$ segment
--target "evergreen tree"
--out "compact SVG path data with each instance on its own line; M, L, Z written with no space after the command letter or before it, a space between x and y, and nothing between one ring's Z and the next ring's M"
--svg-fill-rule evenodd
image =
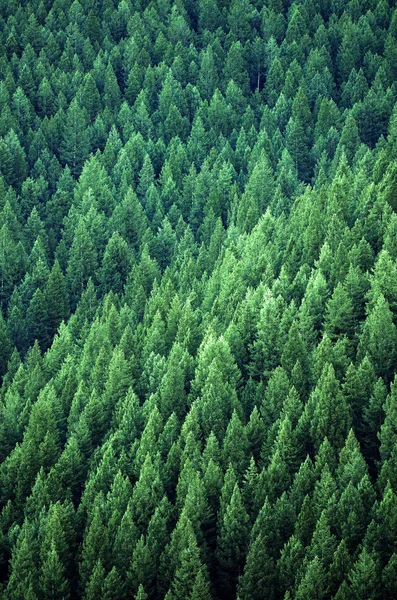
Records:
M111 290L115 293L122 293L130 270L130 258L127 244L118 233L114 233L110 239L106 247L102 263L102 267L100 275L101 282L105 293Z
M380 454L383 461L388 460L391 456L394 447L396 443L395 416L397 407L396 402L396 381L394 381L391 386L391 390L390 395L386 398L386 402L384 406L385 412L385 418L378 434L381 443L380 448Z
M91 576L85 592L84 598L87 600L93 600L99 597L102 592L104 579L105 579L105 571L102 565L101 560L98 559L92 571L92 575Z
M391 311L385 298L381 295L378 299L373 309L366 320L358 349L358 357L363 358L367 353L375 369L376 374L390 381L392 372L392 366L396 351L396 331Z
M190 600L211 600L212 596L210 586L208 575L205 569L206 568L202 568L197 574L196 578L190 598Z
M7 332L6 325L3 318L0 312L0 349L1 347L0 356L0 377L4 376L8 369L8 362L11 357L12 352L12 348L10 340Z
M28 340L29 346L33 345L36 339L43 351L49 346L50 341L48 329L47 314L45 297L39 287L34 294L28 308L26 315L28 331Z
M55 335L61 322L66 320L69 315L69 300L67 292L65 278L60 268L59 262L56 260L50 273L45 290L45 298L47 309L47 325L49 330L49 334L51 338Z
M377 578L376 565L372 557L364 548L355 564L349 574L350 590L353 598L364 598L369 600L377 597Z
M72 174L76 176L80 174L84 163L89 154L89 140L86 125L86 116L85 112L80 106L77 100L73 100L68 109L66 115L64 130L62 141L60 148L60 158L64 165L68 165Z
M83 218L81 218L74 234L73 241L70 252L70 258L67 270L67 281L70 292L72 308L75 308L80 297L90 278L94 275L97 264L97 253Z
M94 79L89 72L85 78L84 84L81 95L81 106L87 111L87 115L91 123L94 121L99 112L101 108L101 100L99 92Z
M219 564L218 585L222 597L229 597L234 594L238 578L242 574L244 565L244 559L247 547L248 525L249 519L242 501L241 495L237 482L221 523L218 541L217 555Z
M55 544L54 542L42 567L42 573L40 579L41 594L43 598L54 600L67 600L70 596L69 584L66 578L65 570L61 560L55 548Z
M253 600L262 598L264 591L269 599L274 597L275 572L273 559L268 556L266 542L260 533L254 542L251 543L243 575L241 576L238 588L238 597L242 600Z
M22 600L22 598L37 598L36 593L38 586L36 566L34 559L34 548L32 531L26 526L18 537L17 544L14 549L11 561L11 572L6 591L6 597L12 600Z
M298 600L303 600L303 598L310 600L315 600L324 595L326 582L326 574L317 555L311 561L308 565L305 573L297 589L295 597Z
M172 593L174 598L191 597L195 587L196 579L202 568L201 563L199 549L193 533L191 531L186 541L184 541L184 545L178 558L179 566L176 571L171 587Z
M396 554L393 554L390 559L389 562L382 572L382 580L383 594L385 598L392 598L396 591L396 579L395 575L396 571Z
M392 1L208 0L192 1L94 0L0 0L0 586L0 598L37 600L41 598L190 600L271 598L342 600L396 597L397 465L396 423L397 205L396 10Z
M341 448L347 433L350 422L350 417L349 408L341 393L339 384L335 376L335 372L332 366L328 364L324 368L321 377L306 406L304 418L309 425L311 438L317 451L326 436L331 444L337 448Z

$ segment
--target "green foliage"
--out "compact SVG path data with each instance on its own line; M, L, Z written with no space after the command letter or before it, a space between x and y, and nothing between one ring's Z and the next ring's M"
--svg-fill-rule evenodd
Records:
M236 482L229 504L226 509L224 517L220 527L218 546L219 578L219 587L221 591L222 597L230 597L234 592L238 577L242 574L247 546L248 525L249 521L242 499L238 485Z
M397 12L392 2L259 0L93 1L4 0L0 2L0 596L5 599L64 599L153 600L369 599L396 598L397 462L396 396L397 322L397 149Z
M60 157L64 165L68 165L72 174L76 176L80 174L82 168L85 161L88 157L89 151L89 141L86 123L86 117L84 109L81 108L76 98L70 105L66 113L65 121L60 150Z

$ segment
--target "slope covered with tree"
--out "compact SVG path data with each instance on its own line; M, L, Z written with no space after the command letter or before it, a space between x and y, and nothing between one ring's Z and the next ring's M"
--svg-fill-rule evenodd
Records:
M397 131L397 11L392 0L175 0L29 0L0 0L0 596L6 600L263 600L384 600L397 598Z

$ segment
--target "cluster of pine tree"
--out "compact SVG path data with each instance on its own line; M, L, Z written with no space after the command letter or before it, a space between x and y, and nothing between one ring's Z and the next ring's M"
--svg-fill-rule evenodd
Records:
M9 600L392 600L397 598L397 241L397 10L391 0L0 0L0 597Z

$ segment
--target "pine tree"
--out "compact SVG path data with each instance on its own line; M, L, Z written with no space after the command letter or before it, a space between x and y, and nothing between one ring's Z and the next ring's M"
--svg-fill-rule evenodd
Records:
M385 418L378 435L381 444L379 449L381 458L383 461L388 460L391 456L392 452L397 440L397 432L395 426L397 405L396 401L397 381L395 380L391 385L391 389L390 393L386 399L386 402L384 406L385 414Z
M129 251L127 244L120 235L116 232L111 237L107 245L103 259L100 275L103 290L104 294L111 290L115 293L122 293L130 270L131 260L130 262Z
M52 546L42 566L42 573L40 579L40 585L42 597L49 600L67 600L70 596L69 584L66 578L64 566L55 548L55 543L53 542Z
M240 3L235 0L232 0L228 17L228 22L230 27L230 31L234 39L238 39L243 43L249 38L251 26L251 20L254 16L254 10L249 0L245 0Z
M2 315L0 311L0 378L6 374L8 367L8 362L11 357L12 352L12 348L10 340L7 332L6 325Z
M364 548L355 564L349 573L350 589L351 594L354 599L364 598L366 600L371 600L376 598L378 594L378 581L375 561L365 548Z
M384 297L380 295L366 321L364 327L362 336L357 351L359 358L363 358L367 353L375 369L377 376L381 376L386 380L390 381L396 352L397 336L396 330L391 312L388 304Z
M95 82L90 72L85 77L84 85L82 89L81 96L81 105L87 112L88 117L91 124L95 119L99 112L101 108L101 100L99 92Z
M189 598L193 593L196 581L196 579L202 568L199 549L193 532L191 531L186 540L178 558L179 566L175 573L171 588L174 598Z
M149 453L142 466L138 480L134 488L131 500L131 508L136 524L141 531L148 525L150 519L153 514L158 503L163 496L163 490L157 467L154 465Z
M219 564L218 581L218 587L223 598L233 595L237 583L238 577L242 574L243 570L247 546L248 526L249 519L242 501L241 494L237 483L236 483L229 503L220 526L218 541L217 555Z
M239 89L246 93L249 85L249 81L244 62L243 48L241 42L233 42L227 55L224 68L223 74L226 82L232 80L238 87Z
M46 350L48 348L50 341L48 326L46 303L45 295L43 293L40 288L35 291L26 314L28 330L28 340L29 346L32 346L36 340L37 340L42 350Z
M84 587L88 597L97 591L100 584L102 589L104 574L102 563L106 558L107 550L107 539L103 513L103 506L100 505L101 500L98 500L94 509L91 522L88 529L85 534L82 550L82 555L79 567L81 582Z
M201 34L206 30L215 31L222 26L223 22L223 18L218 6L217 0L200 0L199 4L198 17L198 28Z
M268 556L266 542L260 533L255 540L251 543L246 562L243 574L240 578L238 588L238 597L242 600L260 600L265 592L269 600L274 598L275 571L273 559Z
M12 128L4 139L5 143L7 144L12 164L12 170L9 184L14 186L19 191L21 188L23 183L27 176L27 165L25 152L14 130Z
M84 219L81 217L74 234L73 241L70 252L70 257L67 270L67 282L71 297L71 305L74 309L85 288L90 278L94 275L97 264L97 253Z
M108 65L105 72L104 83L104 102L107 108L112 112L117 113L120 107L120 101L121 95L120 90L117 79L112 66L112 63L109 61Z
M17 281L21 265L19 264L18 253L19 249L13 236L6 223L4 224L0 230L0 302L3 309L6 309L14 287Z
M198 88L203 99L210 100L212 97L218 85L218 74L212 47L209 45L206 50L202 54L198 84Z
M242 425L236 412L234 411L227 427L223 444L223 457L224 465L232 465L236 474L239 476L244 472L247 465L247 443L246 432Z
M351 338L354 330L354 322L353 318L354 310L353 304L348 294L339 282L327 304L325 316L325 330L333 342L339 340L344 334Z
M319 449L321 444L326 436L334 447L341 448L347 434L350 422L350 416L349 409L341 393L339 383L335 376L335 372L332 366L328 364L324 368L319 381L309 400L305 410L304 417L308 422L310 429L310 435L315 448Z
M204 566L197 574L196 578L190 598L190 600L211 600L212 598L211 589L208 574Z
M76 176L80 174L84 163L89 154L89 142L86 124L86 113L80 106L76 98L70 105L67 111L65 124L62 142L60 148L60 157L64 166L68 165L72 174Z
M45 77L40 84L37 95L37 102L40 113L42 117L49 116L53 113L55 101L55 97L51 85L46 77Z
M305 573L297 589L295 597L298 600L316 600L322 597L325 591L326 579L326 574L317 555L309 563Z
M382 594L384 598L388 600L394 597L396 593L396 581L397 557L395 552L391 557L388 563L383 570L382 575L382 587L383 589Z
M294 161L297 175L302 179L306 181L309 179L311 170L311 163L309 151L309 143L307 137L306 128L307 124L292 116L288 122L286 130L287 148Z
M265 86L265 90L267 98L268 104L272 109L275 106L282 90L284 82L285 76L284 70L279 58L276 56L270 66L267 76Z
M111 570L105 579L103 584L102 591L102 598L105 600L122 600L123 597L125 597L125 587L123 582L116 568L113 566Z
M253 362L251 372L254 377L268 379L272 372L277 367L280 358L281 334L280 327L282 311L285 307L281 297L275 298L269 290L265 296L263 305L260 314L256 339L253 344Z
M84 595L84 600L94 600L101 595L105 578L105 571L103 567L100 559L99 558L94 567Z
M50 273L45 290L45 298L47 309L47 324L49 331L50 338L52 338L56 333L61 322L66 320L69 315L69 299L67 294L65 278L60 268L59 262L56 260Z
M25 525L18 538L17 543L14 548L11 560L11 570L9 579L6 590L6 597L12 600L21 600L29 597L33 600L36 596L35 593L38 589L37 573L34 558L34 553L35 547L31 528Z

